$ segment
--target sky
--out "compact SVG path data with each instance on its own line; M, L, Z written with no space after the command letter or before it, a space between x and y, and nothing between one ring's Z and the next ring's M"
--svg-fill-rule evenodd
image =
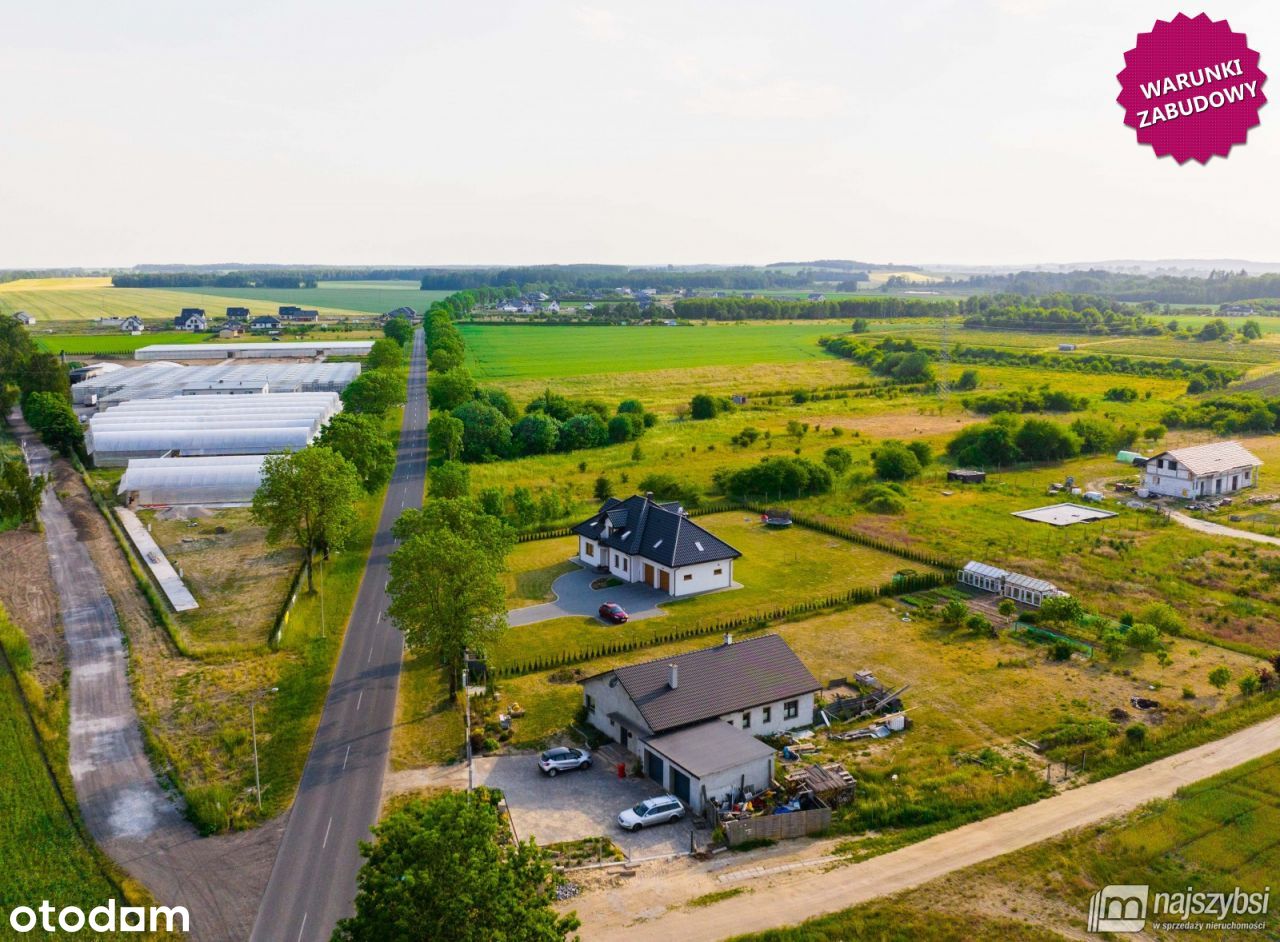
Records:
M835 258L904 263L1017 264L1122 258L1280 258L1280 112L1265 106L1247 144L1204 165L1155 158L1123 123L1116 76L1137 35L1182 8L1165 2L1115 4L1082 0L937 0L808 2L434 2L430 0L153 2L8 4L0 69L0 268L239 262L335 264L742 263ZM1264 70L1280 73L1280 3L1226 2L1195 6L1247 34Z

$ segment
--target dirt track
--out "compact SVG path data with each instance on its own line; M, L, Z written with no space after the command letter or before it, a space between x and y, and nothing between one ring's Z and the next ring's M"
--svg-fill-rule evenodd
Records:
M710 875L704 870L674 879L670 873L650 879L638 877L607 890L580 897L565 905L578 911L584 940L625 938L630 942L667 942L671 939L710 940L787 925L914 887L949 873L1128 811L1155 799L1168 797L1181 787L1269 753L1280 747L1280 716L1221 739L1096 783L1086 785L1016 810L960 828L858 864L818 870L830 860L819 855L824 845L812 844L805 859L773 868L757 859ZM756 892L702 908L680 908L686 901L704 893L746 885Z

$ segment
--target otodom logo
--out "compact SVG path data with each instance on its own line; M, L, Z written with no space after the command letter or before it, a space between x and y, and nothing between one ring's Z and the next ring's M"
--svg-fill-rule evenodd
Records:
M95 933L121 933L144 932L189 933L189 911L184 907L148 906L117 906L116 900L111 900L86 912L78 906L59 907L45 899L39 906L17 906L8 913L8 927L19 935L38 931L45 935L63 933L78 934L86 930Z
M1090 901L1087 928L1089 932L1137 932L1144 929L1149 899L1149 885L1108 885L1093 895Z

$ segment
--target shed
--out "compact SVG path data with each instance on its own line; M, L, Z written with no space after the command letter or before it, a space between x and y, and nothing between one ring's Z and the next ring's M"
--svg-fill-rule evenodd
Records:
M644 765L646 774L681 800L696 814L701 814L708 800L730 805L745 793L758 794L768 789L772 781L775 750L748 732L726 722L713 720L648 740L644 744Z
M1138 453L1127 450L1120 450L1116 455L1116 462L1134 466L1145 466L1147 459Z
M947 480L962 483L971 484L984 483L986 479L986 474L984 471L969 469L950 469L947 473Z

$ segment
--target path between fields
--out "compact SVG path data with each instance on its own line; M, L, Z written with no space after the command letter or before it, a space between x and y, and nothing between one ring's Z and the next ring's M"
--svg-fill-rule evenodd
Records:
M1277 750L1280 745L1280 716L1220 739L1105 780L1083 786L997 816L976 822L863 862L815 872L834 860L821 852L832 850L835 842L816 842L790 862L772 866L757 860L737 866L722 866L717 874L707 865L688 865L677 874L658 868L562 905L578 912L584 940L625 938L630 942L668 942L672 939L711 940L798 923L810 917L851 907L875 898L905 890L958 870L1129 811L1155 799L1170 797L1179 788ZM681 908L687 901L705 893L740 887L754 891L707 907Z
M78 806L90 833L105 852L148 889L162 904L187 906L192 918L191 937L201 941L245 938L266 876L262 852L274 853L276 826L269 825L252 834L201 840L157 782L146 754L127 675L128 664L119 619L97 566L51 483L40 510L58 602L70 674L69 765ZM10 421L22 444L33 473L50 473L54 467L53 456L16 412Z
M1275 545L1280 545L1280 538L1231 527L1209 521L1198 519L1173 510L1169 515L1174 521L1187 528L1209 535L1230 537Z

